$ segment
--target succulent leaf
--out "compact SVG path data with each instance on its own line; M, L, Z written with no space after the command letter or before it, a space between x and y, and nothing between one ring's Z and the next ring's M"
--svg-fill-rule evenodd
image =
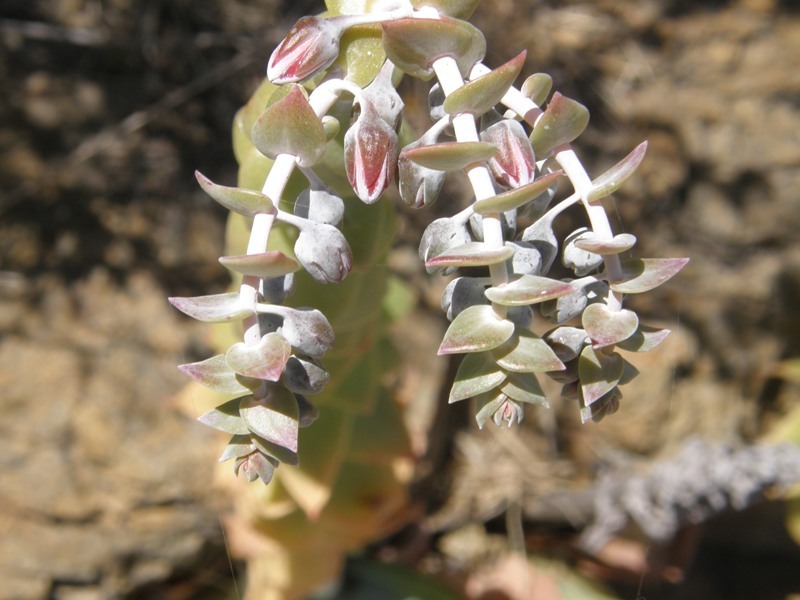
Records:
M232 435L247 435L249 431L248 427L239 414L239 409L240 403L244 400L253 397L250 395L230 400L201 415L197 420L206 425Z
M300 266L295 260L278 251L269 251L262 253L220 257L219 262L227 268L244 275L253 276L265 279L283 276L298 270Z
M299 409L297 401L290 391L280 386L272 386L266 399L260 400L250 397L242 400L239 410L241 417L250 431L263 439L293 452L297 452L297 442L299 431Z
M203 361L179 365L178 369L195 381L219 393L228 395L233 394L246 394L250 391L237 380L235 373L227 363L224 354L220 354Z
M243 306L238 293L223 293L210 295L193 297L169 297L169 302L176 308L185 314L200 321L212 323L237 320L254 314L252 307Z
M526 204L546 191L561 175L562 171L557 171L539 178L530 183L521 186L503 193L483 199L477 200L473 205L475 212L481 214L514 210Z
M460 364L450 392L449 403L467 399L488 392L501 384L506 378L506 373L495 361L491 353L487 352L476 352L465 355Z
M280 334L274 332L265 334L256 344L247 344L243 342L238 342L232 345L225 354L226 363L235 372L245 376L270 381L278 381L291 353L291 347L288 341Z
M455 171L463 169L473 164L487 161L494 156L496 148L493 144L486 142L443 142L435 144L412 147L408 147L402 152L403 157L429 169L441 171Z
M649 291L661 285L671 278L684 268L689 261L689 258L665 258L661 259L630 259L621 261L623 274L621 280L609 281L611 289L618 292L629 294L641 293Z
M563 296L574 292L575 290L570 284L550 278L532 275L523 275L517 279L503 285L488 288L485 293L490 301L507 306L515 306L535 304Z
M500 388L503 394L516 401L545 407L549 407L549 404L538 380L532 372L525 372L523 373L510 373L507 380Z
M668 329L658 329L639 324L640 325L636 332L631 336L617 345L619 349L636 352L646 352L651 350L660 344L672 332Z
M509 371L521 373L557 371L565 369L565 365L545 341L528 330L517 330L516 334L504 344L496 348L491 352L498 365Z
M589 112L583 105L556 92L551 99L545 111L536 123L530 137L535 155L540 158L545 157L550 151L556 147L573 141L583 132L589 122Z
M466 77L473 66L484 57L486 50L485 38L479 30L467 22L444 16L438 19L416 18L405 18L387 21L381 24L384 32L383 42L387 57L400 69L413 77L428 80L434 76L433 64L437 59L445 57L453 58L457 63L462 77Z
M427 268L432 269L443 267L465 267L484 266L501 263L511 258L514 253L514 248L510 246L493 246L480 242L469 242L462 245L450 248L441 254L427 259L425 263Z
M610 195L620 188L624 183L636 170L644 158L647 147L647 140L640 144L620 162L610 169L592 181L592 188L587 198L587 202L594 203Z
M274 211L274 206L269 197L258 191L235 187L227 187L216 184L199 172L195 171L196 178L202 188L210 197L229 210L247 217L251 217L261 213L270 213Z
M466 309L456 316L448 328L438 351L439 355L459 353L479 352L493 349L507 341L513 335L515 327L513 323L497 316L491 306L485 305L476 305Z
M467 83L451 93L445 100L443 105L444 111L452 116L463 113L467 113L476 116L482 115L498 104L514 82L521 71L527 53L524 51L512 59L494 70Z
M617 386L624 372L624 362L621 356L615 353L607 353L602 349L596 349L591 346L586 346L580 354L578 369L582 396L586 407L591 405Z
M294 155L301 167L311 167L323 157L327 144L327 137L322 123L310 105L301 87L292 83L288 92L267 107L255 123L252 132L252 142L259 151L266 156L273 159L282 154Z
M461 19L466 19L470 17L481 0L411 0L412 6L416 9L420 9L424 7L432 7L442 14Z
M586 332L592 340L592 345L596 349L614 345L629 338L636 332L639 325L639 320L636 313L628 309L612 310L608 305L598 302L587 306L582 315L582 325Z
M605 239L601 238L591 231L586 231L574 240L574 245L578 248L582 250L603 256L617 254L627 251L635 245L637 239L634 235L626 233L617 234L611 239Z
M532 101L539 106L543 106L552 88L552 77L544 73L537 73L528 77L523 83L521 87L521 92Z

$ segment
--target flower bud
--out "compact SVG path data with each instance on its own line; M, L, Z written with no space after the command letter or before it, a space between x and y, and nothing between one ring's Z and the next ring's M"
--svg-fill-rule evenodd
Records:
M294 251L297 259L312 278L323 283L342 281L349 272L352 265L352 252L343 234L333 226L325 224L318 224L308 221L306 226L301 230L294 247Z
M398 160L398 186L401 199L408 205L414 208L419 208L432 204L438 196L443 186L447 172L430 169L422 166L407 158L401 153Z
M344 151L345 165L348 179L358 197L366 203L371 204L379 198L392 180L395 173L398 151L398 137L393 128L381 118L378 112L370 104L363 104L361 113L355 122L346 132L344 140Z
M494 144L497 148L496 154L489 162L489 167L495 179L499 184L509 188L516 188L530 183L534 180L536 161L531 144L521 124L515 120L505 119L490 126L480 133L481 140Z
M335 19L326 19L315 17L302 17L292 28L284 39L273 52L268 62L267 75L271 82L279 85L287 83L300 82L313 76L325 69L337 58L339 51L339 44L342 28Z
M294 214L303 218L319 223L336 226L340 224L344 215L344 203L341 198L324 189L306 188L297 198L294 205Z

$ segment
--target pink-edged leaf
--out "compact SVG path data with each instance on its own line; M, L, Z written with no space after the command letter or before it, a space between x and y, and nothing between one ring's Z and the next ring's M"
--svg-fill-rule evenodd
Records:
M592 344L596 349L617 344L631 337L636 331L639 325L639 320L636 313L628 309L613 310L603 303L595 303L587 305L582 314L582 325L586 332L592 340Z
M565 363L571 361L579 355L585 344L589 341L587 333L583 329L567 326L560 326L544 334L543 338L553 350L557 357Z
M283 387L273 386L270 390L267 398L259 401L252 397L242 401L239 409L241 417L251 432L269 442L296 453L299 430L299 411L298 404L293 394Z
M401 18L383 22L383 43L387 57L400 69L413 77L428 80L434 76L433 64L438 58L449 57L455 59L462 77L466 77L473 66L485 56L486 42L482 33L468 22L444 16L438 19L418 18Z
M480 132L480 140L496 145L496 152L489 161L488 165L497 183L508 188L518 188L534 181L536 170L536 159L528 135L520 122L508 119L504 119L487 127Z
M624 362L621 356L615 353L608 354L601 350L596 350L591 346L586 346L581 353L578 365L579 379L584 402L587 407L615 388L618 384L624 372Z
M264 335L257 344L249 344L238 342L232 345L226 353L225 359L229 367L237 373L246 376L274 382L278 381L291 354L291 346L282 335L273 332Z
M267 77L273 83L279 85L287 83L298 82L311 77L328 67L337 58L339 51L339 41L342 31L339 20L307 16L298 20L281 43L274 50L269 60L267 68Z
M228 401L201 415L197 420L206 425L229 434L236 435L245 435L249 433L247 426L239 414L239 409L240 403L251 396L245 396Z
M456 267L484 266L501 263L513 257L514 253L514 248L510 246L494 246L481 242L469 242L462 245L451 248L440 254L426 260L425 264L427 268Z
M195 171L196 178L201 187L209 196L228 210L247 217L252 217L257 214L274 212L274 205L269 197L258 191L235 187L229 187L216 184L199 172Z
M500 388L502 393L516 401L546 407L550 406L538 380L533 373L510 373L507 380Z
M494 156L496 148L493 144L486 142L444 142L435 144L405 148L402 153L403 157L429 169L441 171L455 171L463 169L470 165L489 160Z
M317 163L325 153L327 138L322 123L310 105L301 87L293 84L290 90L279 99L267 107L253 126L252 135L253 144L263 154L271 158L284 154L295 156L302 167L310 167Z
M243 275L259 277L265 279L277 277L297 271L301 266L293 259L279 251L268 251L263 253L220 257L219 262L225 267Z
M616 346L620 349L635 352L646 352L658 346L672 332L668 329L658 329L642 325L638 329L632 336L621 342Z
M479 352L493 349L507 341L514 333L515 326L510 320L499 318L490 305L475 305L464 310L457 315L448 327L438 351L439 355L462 353Z
M551 99L544 113L536 123L530 137L534 152L538 159L544 158L553 148L572 141L578 137L585 129L589 121L589 112L583 105L556 92Z
M478 352L468 354L463 358L456 375L450 392L449 401L451 403L477 396L490 391L502 383L506 378L506 374L503 369L498 366L490 352Z
M647 147L647 140L640 144L627 156L613 167L592 181L592 187L587 199L591 203L596 202L608 196L613 193L622 186L627 179L634 173L642 161L645 155Z
M253 308L242 305L239 294L235 292L193 297L169 297L169 302L176 308L185 314L200 321L213 323L218 322L226 322L241 319L254 314Z
M521 87L521 92L539 106L544 104L552 88L552 77L544 73L537 73L528 77L523 83Z
M516 306L529 305L553 299L572 293L576 290L568 283L549 278L526 274L507 284L489 288L484 292L489 301L508 306Z
M452 92L445 100L443 105L444 111L453 116L463 113L468 113L476 116L484 114L497 104L507 92L518 76L525 61L526 52L524 51L499 67L469 82Z
M528 184L488 198L477 200L473 205L475 212L481 214L503 212L516 209L526 204L543 193L561 176L562 172L559 170L541 177Z
M298 349L302 353L312 357L320 357L334 345L335 341L334 331L328 320L322 312L317 309L306 307L301 308L281 307L277 311L284 319L281 332L291 346Z
M247 394L250 390L244 386L237 380L235 372L228 366L224 355L218 355L203 361L179 365L178 369L195 381L221 394Z
M494 349L492 353L498 365L509 371L522 373L531 372L538 372L559 371L565 369L565 366L552 349L545 341L528 330L518 330L515 335L504 344Z
M596 254L603 255L607 255L618 254L628 250L634 246L636 242L636 238L633 234L624 233L615 235L612 239L604 239L591 232L585 232L574 240L574 245L582 250Z
M647 292L666 282L686 266L690 258L664 258L662 259L630 259L621 261L623 274L619 280L609 281L610 288L617 292L631 294Z
M260 478L265 486L271 481L275 470L279 465L279 461L260 452L253 452L253 453L237 459L235 465L235 472L237 476L240 470L247 481L252 483L255 479Z
M358 119L347 131L344 138L344 149L345 169L349 181L359 199L368 204L374 203L383 193L394 178L398 156L398 138L394 128L383 119L376 110L365 104Z

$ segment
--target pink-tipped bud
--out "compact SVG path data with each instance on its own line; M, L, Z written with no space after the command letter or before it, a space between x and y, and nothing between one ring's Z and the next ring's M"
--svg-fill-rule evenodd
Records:
M383 193L395 176L398 153L398 137L393 128L383 120L375 109L368 105L363 105L361 113L357 120L346 132L344 140L344 154L346 171L349 181L358 197L364 202L370 204L375 202Z
M495 179L500 185L510 188L516 188L531 183L535 177L535 168L536 162L532 147L527 135L519 122L511 120L504 120L490 126L481 133L481 140L494 144L497 148L495 155L489 162L490 169Z
M268 63L267 76L272 83L281 84L299 82L310 78L328 67L337 58L339 51L339 42L343 29L335 19L326 19L315 17L302 17L292 28L284 39L273 52Z

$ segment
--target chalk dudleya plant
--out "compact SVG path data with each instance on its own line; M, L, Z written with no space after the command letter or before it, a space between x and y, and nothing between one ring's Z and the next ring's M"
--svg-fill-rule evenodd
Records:
M287 306L300 270L321 284L342 282L353 267L353 251L341 229L352 207L340 184L344 177L358 200L368 205L375 204L396 181L401 200L417 209L434 203L449 172L465 172L474 197L464 210L432 222L422 235L418 253L429 273L459 274L448 285L440 303L450 322L437 354L464 354L449 395L450 403L475 398L478 424L514 425L522 420L524 405L548 406L539 378L545 375L563 384L562 396L574 399L583 421L597 421L617 410L622 395L619 388L638 374L618 350L645 352L659 344L670 332L641 325L637 313L623 306L625 295L647 292L667 281L688 263L684 258L626 258L637 241L632 234L613 232L603 202L633 174L645 155L646 141L601 176L591 179L571 146L590 121L586 107L552 89L552 78L539 72L515 86L526 58L523 52L493 70L483 63L487 47L482 33L467 21L478 0L328 0L326 14L300 19L269 58L267 76L270 81L251 130L243 135L270 163L266 179L238 187L223 187L198 174L200 185L215 200L247 221L250 229L246 251L219 260L241 278L238 291L170 301L185 314L207 322L241 321L243 336L219 356L181 367L192 379L235 397L200 417L201 422L233 435L223 454L249 480L269 482L279 463L298 464L298 431L314 421L318 412L310 398L322 390L330 377L322 359L334 343L334 329L319 308ZM401 143L404 104L395 87L404 76L431 82L429 97L430 127L415 140ZM576 205L584 208L587 224L559 241L553 229L557 216ZM270 249L276 235L293 240L293 252ZM558 277L551 274L558 257L572 276ZM299 181L300 193L290 197L291 182ZM541 337L542 327L535 320L552 324Z

